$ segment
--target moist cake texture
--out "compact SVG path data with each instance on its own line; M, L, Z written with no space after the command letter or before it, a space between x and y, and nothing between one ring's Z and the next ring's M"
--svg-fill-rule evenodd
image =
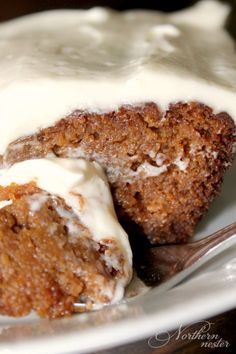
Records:
M185 241L193 232L195 224L208 208L213 197L218 193L224 172L232 163L235 138L235 116L236 71L234 43L223 27L230 9L227 5L211 0L198 3L190 9L171 14L163 14L153 11L129 11L121 13L109 9L95 8L87 11L73 10L60 10L36 14L5 23L0 26L0 34L3 56L0 60L0 113L4 120L4 132L0 140L0 150L3 166L26 159L44 157L49 153L62 157L82 158L98 161L106 171L118 213L124 225L133 224L137 226L137 231L147 236L152 243L160 243Z
M110 184L117 212L124 226L128 227L131 222L137 226L136 232L147 235L148 239L153 243L161 243L184 242L193 233L196 223L208 208L214 196L218 193L225 170L231 165L233 158L233 145L235 141L235 124L228 114L224 113L214 114L210 108L197 103L180 103L171 105L167 112L161 112L155 104L151 103L137 107L123 107L116 111L102 115L79 112L59 121L55 126L42 130L36 135L17 141L10 146L5 158L11 163L29 158L42 157L52 152L57 156L76 158L83 158L97 161L104 169Z
M114 303L122 299L125 287L130 280L132 273L132 256L127 236L117 221L106 180L100 167L95 163L89 163L83 160L42 159L26 161L15 165L0 173L0 284L1 288L0 297L0 313L15 316L25 315L34 310L41 316L53 318L68 315L74 312L95 309L107 303Z
M118 222L109 190L110 186L119 219L136 245L141 235L154 244L185 242L193 234L196 223L208 209L212 200L219 192L224 173L232 164L236 135L235 121L236 67L234 42L223 27L230 10L229 6L213 0L203 0L189 9L170 14L141 10L121 12L100 8L88 10L58 10L31 15L0 24L0 115L2 122L0 141L0 313L17 316L24 315L35 309L40 316L53 318L119 301L132 275L132 255L127 235Z

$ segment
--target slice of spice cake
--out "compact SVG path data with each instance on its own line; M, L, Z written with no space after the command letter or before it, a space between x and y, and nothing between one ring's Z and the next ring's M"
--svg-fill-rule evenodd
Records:
M177 13L165 14L153 11L129 11L121 13L107 9L97 8L85 11L75 10L61 10L32 15L1 24L0 29L1 48L0 69L0 114L3 122L0 143L0 151L3 166L27 159L45 157L52 152L58 157L81 158L98 161L107 174L118 214L124 225L132 223L153 243L182 242L192 235L197 222L206 210L219 190L225 170L232 164L236 113L235 97L236 91L236 66L234 42L223 28L225 20L229 12L229 7L216 1L201 1L191 8Z

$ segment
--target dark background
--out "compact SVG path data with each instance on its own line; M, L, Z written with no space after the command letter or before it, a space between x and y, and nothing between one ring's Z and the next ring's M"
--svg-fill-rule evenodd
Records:
M27 13L49 9L62 8L89 8L93 6L105 6L114 8L119 10L131 8L146 8L159 9L165 11L171 11L179 9L193 4L197 0L168 0L160 1L146 0L142 1L128 0L114 1L116 0L43 0L13 0L7 1L5 0L0 2L0 20L3 20Z
M120 10L134 8L138 8L155 9L165 11L175 11L189 6L197 2L197 0L124 0L117 1L115 0L43 0L0 0L0 21L2 21L22 15L34 12L51 9L62 8L81 8L85 9L94 6L105 6ZM228 28L232 34L236 37L236 0L221 0L231 4L233 10L228 23Z
M43 0L11 0L7 1L5 0L0 2L0 20L1 20L32 12L44 10L48 9L63 8L89 8L93 6L106 6L114 8L119 10L131 8L144 8L157 9L165 11L172 11L180 9L189 6L198 1L196 0L129 0L122 0L118 1L114 0ZM224 1L236 5L236 0L222 0Z
M164 11L173 11L178 10L191 5L198 1L194 0L164 0L160 1L156 0L144 0L140 1L134 0L123 0L119 1L113 0L54 0L8 0L2 0L0 3L0 21L6 20L14 17L27 14L33 12L52 9L61 8L81 8L85 9L89 8L93 6L107 6L116 9L120 10L133 8L137 8L156 9ZM233 8L233 15L230 20L229 27L231 30L236 32L236 0L222 0L231 4Z

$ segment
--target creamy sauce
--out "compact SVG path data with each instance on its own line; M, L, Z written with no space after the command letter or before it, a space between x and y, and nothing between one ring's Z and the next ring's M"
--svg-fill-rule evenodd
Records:
M3 127L0 142L0 154L4 152L8 144L19 137L31 134L40 128L52 125L58 120L78 109L89 111L103 112L113 110L124 104L134 104L151 101L166 109L170 102L183 101L199 101L212 107L216 112L226 111L236 120L236 66L234 42L223 28L225 20L230 10L227 5L211 0L204 0L189 9L170 14L163 14L155 11L133 10L122 13L102 8L94 8L90 10L58 10L35 14L4 23L0 25L0 111Z

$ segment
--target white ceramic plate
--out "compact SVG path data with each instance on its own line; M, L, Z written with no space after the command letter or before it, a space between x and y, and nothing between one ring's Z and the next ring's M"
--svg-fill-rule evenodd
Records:
M83 353L102 349L143 338L158 332L174 329L181 324L191 323L198 320L207 318L211 316L230 309L236 307L236 245L206 265L192 277L182 284L162 295L155 296L155 288L145 294L116 306L110 307L93 313L77 315L70 318L52 321L42 320L33 315L19 320L6 317L0 317L0 354L60 354ZM236 163L226 177L222 193L212 206L210 211L200 224L195 238L201 238L219 229L236 220L236 190L235 186L236 176Z

